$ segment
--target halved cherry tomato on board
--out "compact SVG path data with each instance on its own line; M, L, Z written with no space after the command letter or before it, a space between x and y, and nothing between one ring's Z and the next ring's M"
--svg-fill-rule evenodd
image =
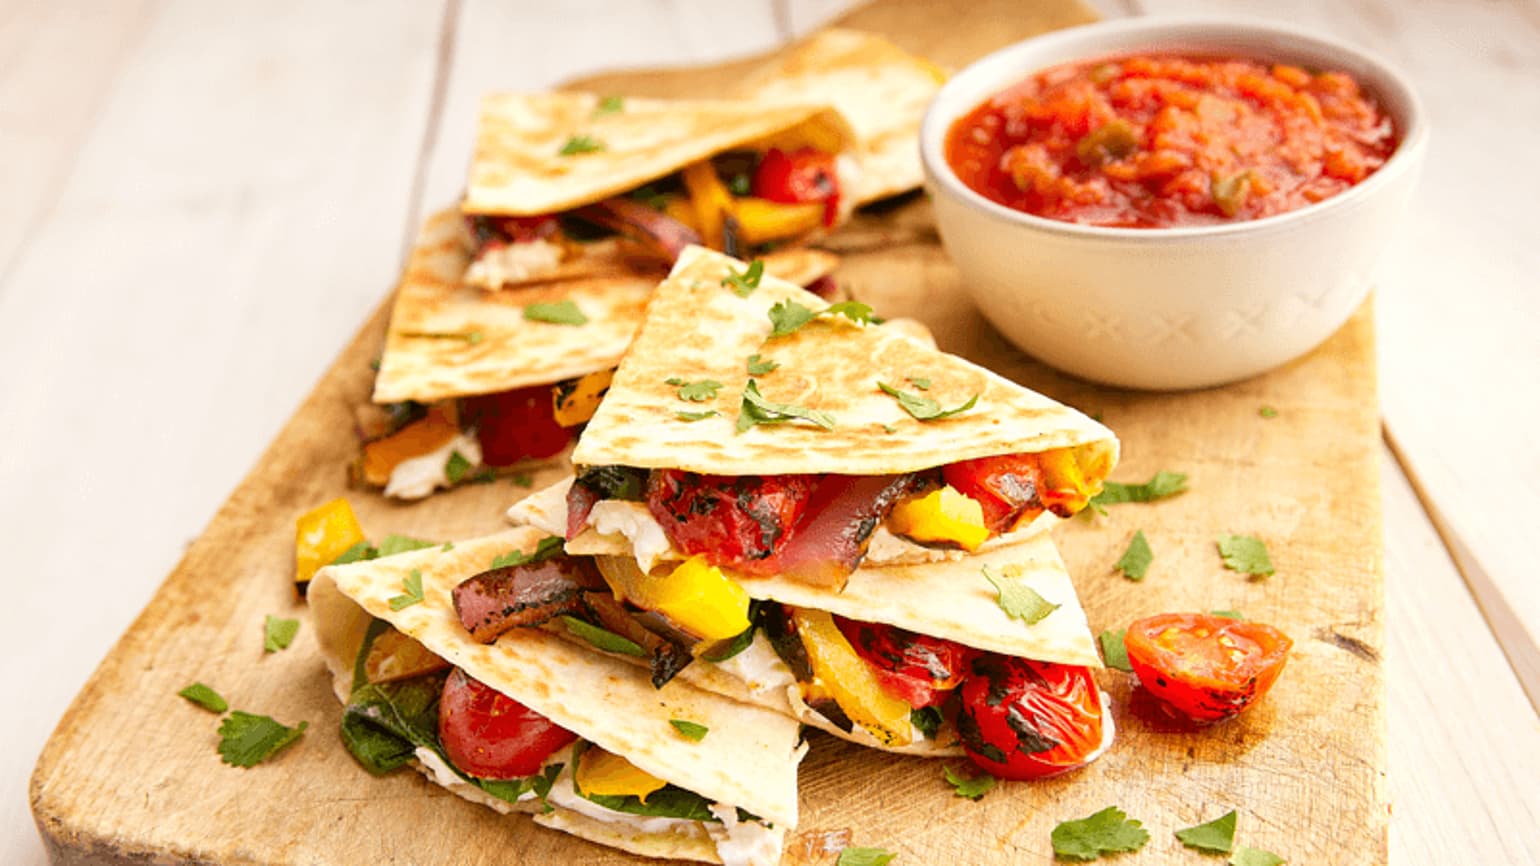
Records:
M551 754L576 740L576 735L512 699L472 678L457 667L447 678L439 705L439 733L445 752L454 766L473 777L496 780L527 777L538 773Z
M765 154L755 172L752 183L753 196L776 202L788 204L815 202L825 202L824 226L832 226L837 216L840 193L834 154L811 148L803 148L789 153L773 147Z
M941 704L961 683L967 672L967 662L978 652L949 640L918 634L892 626L851 620L836 616L834 620L854 649L872 669L884 690L918 708Z
M1292 640L1270 625L1197 613L1185 614L1172 613L1140 619L1129 626L1125 638L1129 662L1144 687L1174 711L1195 721L1219 721L1240 713L1269 689L1283 669Z
M673 545L688 556L703 555L713 565L737 567L772 556L779 543L802 515L819 481L815 475L737 476L709 476L675 470L656 470L649 477L646 498L649 511L662 526Z
M985 654L972 661L970 676L963 682L957 724L961 742L972 761L998 778L1029 779L1055 775L1084 765L1102 743L1104 722L1100 694L1090 668Z
M467 398L464 402L464 414L467 423L476 428L484 465L497 467L508 466L526 460L550 457L560 452L572 439L572 431L556 421L552 389L548 386L533 386L514 390Z

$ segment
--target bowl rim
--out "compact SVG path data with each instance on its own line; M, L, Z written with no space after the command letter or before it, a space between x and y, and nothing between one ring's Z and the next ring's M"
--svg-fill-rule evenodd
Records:
M993 218L1034 229L1083 238L1157 243L1268 232L1325 216L1348 207L1394 182L1397 176L1413 170L1427 144L1428 131L1424 106L1405 74L1379 56L1329 36L1273 21L1220 16L1143 16L1090 23L1042 34L1003 47L973 62L954 74L933 98L923 118L919 137L920 154L928 185ZM965 99L957 94L973 91L979 78L995 78L1001 71L1015 68L1018 80L1050 67L1109 55L1159 51L1161 42L1184 42L1189 50L1210 41L1216 50L1234 50L1231 41L1259 38L1280 42L1279 55L1288 56L1291 46L1344 56L1361 71L1352 74L1361 80L1365 71L1375 79L1373 90L1381 97L1382 106L1403 133L1394 152L1373 175L1328 199L1258 219L1213 225L1166 227L1108 227L1061 221L1012 209L986 198L961 181L943 155L945 137L954 121L1009 84L999 85L980 96ZM1034 63L1033 56L1084 44L1079 58ZM1142 36L1150 38L1147 47L1124 42ZM952 101L962 106L945 110Z

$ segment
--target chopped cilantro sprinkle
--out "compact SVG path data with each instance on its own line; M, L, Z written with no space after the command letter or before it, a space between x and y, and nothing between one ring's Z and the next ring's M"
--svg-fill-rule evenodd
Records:
M949 766L943 766L944 778L953 787L956 796L975 801L979 800L989 791L995 787L996 779L986 771L976 770L976 774L971 776L964 776L957 773Z
M1091 504L1101 507L1109 505L1136 502L1150 502L1179 494L1187 489L1187 474L1161 471L1144 484L1124 484L1116 482L1105 482L1101 493L1091 499Z
M1063 822L1054 827L1051 834L1051 841L1056 855L1062 858L1086 861L1098 859L1103 853L1137 851L1149 840L1149 833L1143 829L1140 821L1131 819L1120 809L1114 806L1110 806L1085 818Z
M539 541L534 551L527 553L517 550L510 551L494 558L489 567L493 569L522 565L545 560L562 552L564 543L563 539L558 536L547 536Z
M1216 542L1225 567L1231 570L1247 574L1253 577L1266 577L1274 574L1275 570L1266 547L1261 540L1251 536L1225 535L1219 537Z
M602 151L606 149L606 145L601 141L587 135L575 135L568 139L559 151L559 155L568 156Z
M624 108L624 98L617 95L611 95L603 97L596 107L593 113L596 116L621 112Z
M951 409L943 409L938 402L928 397L907 392L882 382L878 382L879 387L886 393L896 398L900 405L913 417L920 421L936 420L954 416L972 409L982 394L976 393L964 403Z
M730 269L727 277L721 279L721 286L730 288L740 297L748 297L753 291L759 287L764 271L764 264L762 260L756 259L749 264L743 272L735 272Z
M826 430L834 430L835 420L832 415L792 404L775 403L764 398L759 391L755 380L750 379L745 387L736 428L737 433L741 433L756 425L782 423L797 420L804 420Z
M691 721L680 719L671 719L669 723L683 736L688 739L699 742L705 738L709 731L707 726Z
M1271 406L1265 405L1259 408L1258 413L1262 418L1269 419L1274 418L1278 416L1278 410Z
M781 365L779 363L769 359L763 359L761 355L757 353L749 356L747 363L747 372L752 376L757 376L771 373Z
M692 402L705 402L715 397L718 390L723 387L723 383L711 379L707 379L696 382L688 382L682 379L675 377L666 380L666 384L677 387L676 394L679 399Z
M287 648L296 636L301 622L297 619L288 619L267 615L264 626L264 653L273 653Z
M412 569L409 574L403 581L403 594L392 597L388 601L389 607L394 611L399 611L424 601L424 594L422 582L422 575L418 569Z
M1153 553L1142 530L1138 530L1132 538L1126 550L1114 567L1123 573L1126 578L1133 581L1141 581L1145 576L1153 560Z
M884 866L894 859L895 854L884 849L869 847L847 847L840 852L835 866Z
M1223 816L1206 823L1176 830L1174 835L1187 847L1217 853L1229 853L1233 846L1237 815L1236 811L1232 810Z
M982 570L983 575L997 590L997 603L1008 616L1019 619L1028 625L1034 625L1053 613L1060 605L1049 602L1022 580L1018 569L1008 566L1002 570L1002 577L996 578L986 565Z
M682 411L678 411L674 414L679 420L687 422L695 422L720 415L718 411L713 409L698 412Z
M1128 656L1125 642L1126 630L1104 630L1098 637L1105 665L1110 668L1131 673L1132 669Z
M522 316L525 320L573 326L583 325L589 321L573 301L569 299L550 303L532 303L523 308Z
M217 730L222 739L217 749L223 762L235 766L249 768L268 759L298 739L308 726L307 722L301 722L295 727L288 727L267 716L257 715L235 710L227 717Z
M464 479L472 464L459 450L453 450L446 462L445 469L445 475L450 484L457 484Z
M199 706L211 712L222 715L228 708L228 702L210 687L200 682L196 682L179 691L178 695Z
M1228 860L1229 866L1280 866L1286 862L1282 857L1265 850L1242 846L1236 850Z

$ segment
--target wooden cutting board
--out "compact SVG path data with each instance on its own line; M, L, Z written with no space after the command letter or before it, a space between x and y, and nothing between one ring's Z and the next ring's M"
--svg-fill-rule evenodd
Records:
M1268 375L1226 388L1181 394L1142 394L1098 388L1057 375L1013 349L978 316L939 245L926 200L918 196L857 219L827 243L846 257L838 279L885 316L915 316L931 326L941 345L1104 419L1123 438L1124 458L1115 478L1142 482L1159 469L1186 472L1191 492L1156 504L1115 506L1107 518L1070 520L1056 534L1095 630L1123 628L1135 617L1171 610L1233 609L1284 628L1297 642L1287 670L1271 696L1238 720L1203 731L1178 731L1156 719L1124 673L1104 672L1120 733L1113 750L1084 771L1043 783L1003 783L978 803L955 798L938 762L880 754L817 734L801 771L802 817L787 863L831 863L845 843L897 851L897 863L1050 863L1052 826L1115 804L1143 822L1153 838L1123 863L1216 863L1180 846L1171 831L1239 810L1238 843L1273 850L1294 863L1373 864L1386 860L1382 552L1373 327L1368 305L1316 353ZM632 858L462 801L407 771L378 780L356 766L336 736L339 715L308 624L289 651L262 653L265 615L303 616L291 590L293 519L316 504L346 493L373 538L396 532L440 540L498 530L503 510L526 490L507 481L471 486L407 506L346 488L343 468L355 453L350 406L367 398L388 312L382 306L348 347L76 698L39 758L30 789L37 824L55 863L357 864L632 863ZM854 11L839 23L885 34L905 47L954 68L1009 42L1093 17L1074 0L958 2L887 0ZM246 771L222 765L215 751L217 719L175 696L193 680L212 684L240 709L311 724L301 742L271 762ZM663 96L710 95L752 64L615 75L584 82L604 92ZM1223 569L1214 545L1220 533L1254 534L1267 541L1278 573L1260 582ZM1128 582L1112 569L1134 531L1144 530L1156 559L1143 583ZM550 466L532 480L541 486L564 471Z

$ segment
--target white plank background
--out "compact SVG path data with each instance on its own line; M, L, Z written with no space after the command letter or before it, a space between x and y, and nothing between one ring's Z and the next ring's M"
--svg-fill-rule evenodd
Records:
M8 625L0 644L0 675L13 697L0 764L0 864L44 863L26 806L26 779L39 748L72 695L392 281L408 230L422 210L452 202L460 185L477 94L491 88L533 89L604 68L711 61L762 50L814 27L851 5L831 0L577 0L215 3L196 0L8 0L0 9L0 516L10 560ZM1393 860L1399 863L1540 863L1540 724L1530 698L1540 696L1540 585L1524 567L1540 500L1539 315L1532 274L1540 272L1540 172L1510 167L1540 140L1540 0L1317 0L1284 4L1259 0L1101 0L1103 15L1217 12L1278 17L1369 46L1410 70L1433 115L1435 142L1418 201L1382 270L1378 300L1384 412L1404 463L1387 456L1384 481L1389 575L1388 678ZM1467 555L1457 570L1410 483L1415 481Z

